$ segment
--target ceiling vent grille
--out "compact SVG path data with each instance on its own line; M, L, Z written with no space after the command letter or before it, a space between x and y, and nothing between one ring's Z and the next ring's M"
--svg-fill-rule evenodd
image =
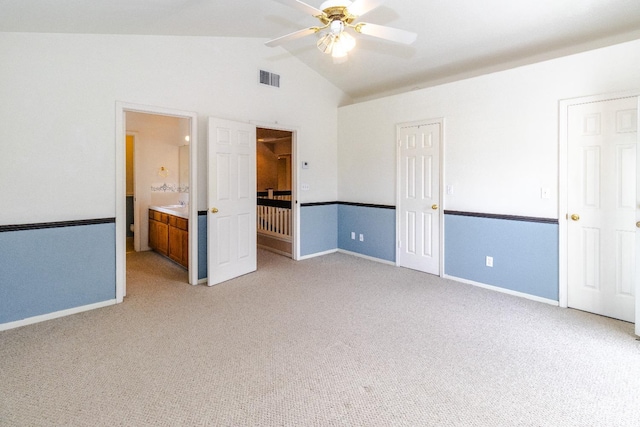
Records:
M262 70L260 70L259 83L263 84L276 87L280 87L280 75L266 71Z

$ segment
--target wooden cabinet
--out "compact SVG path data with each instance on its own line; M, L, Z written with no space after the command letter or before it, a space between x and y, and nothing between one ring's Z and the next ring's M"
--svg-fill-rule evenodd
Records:
M188 269L188 220L177 216L167 214L150 209L149 212L149 245L152 249L161 254L168 257Z
M173 260L188 268L188 220L179 217L171 216L169 217L168 256Z

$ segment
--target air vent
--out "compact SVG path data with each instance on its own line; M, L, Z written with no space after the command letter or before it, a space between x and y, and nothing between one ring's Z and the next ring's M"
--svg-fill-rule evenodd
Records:
M259 83L263 84L276 87L280 87L280 75L266 71L262 70L260 70Z

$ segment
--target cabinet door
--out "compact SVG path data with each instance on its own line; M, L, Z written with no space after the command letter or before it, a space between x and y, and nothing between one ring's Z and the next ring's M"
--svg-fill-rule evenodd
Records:
M165 223L157 222L157 246L156 248L158 252L168 256L169 226Z
M158 245L158 225L157 221L149 219L149 246L153 249L157 249Z
M182 261L183 253L183 241L182 237L183 231L175 227L171 226L168 231L169 235L168 254L171 259L179 263L183 262Z
M188 232L186 231L182 231L182 250L183 248L182 254L182 258L181 263L184 267L188 268L189 262L189 256L188 258L189 250L188 252L189 245Z

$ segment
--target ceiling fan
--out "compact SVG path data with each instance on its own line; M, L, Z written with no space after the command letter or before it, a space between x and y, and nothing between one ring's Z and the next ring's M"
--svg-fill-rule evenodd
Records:
M380 38L403 44L411 44L416 40L417 34L404 30L363 22L356 22L359 17L383 4L384 0L328 0L323 3L319 9L298 0L275 0L278 2L297 9L313 16L321 22L321 26L314 26L294 32L272 40L265 43L266 46L273 47L278 46L286 42L327 30L319 38L316 44L319 50L332 56L335 62L340 62L346 59L348 52L356 45L356 40L346 29L351 29L358 33Z

